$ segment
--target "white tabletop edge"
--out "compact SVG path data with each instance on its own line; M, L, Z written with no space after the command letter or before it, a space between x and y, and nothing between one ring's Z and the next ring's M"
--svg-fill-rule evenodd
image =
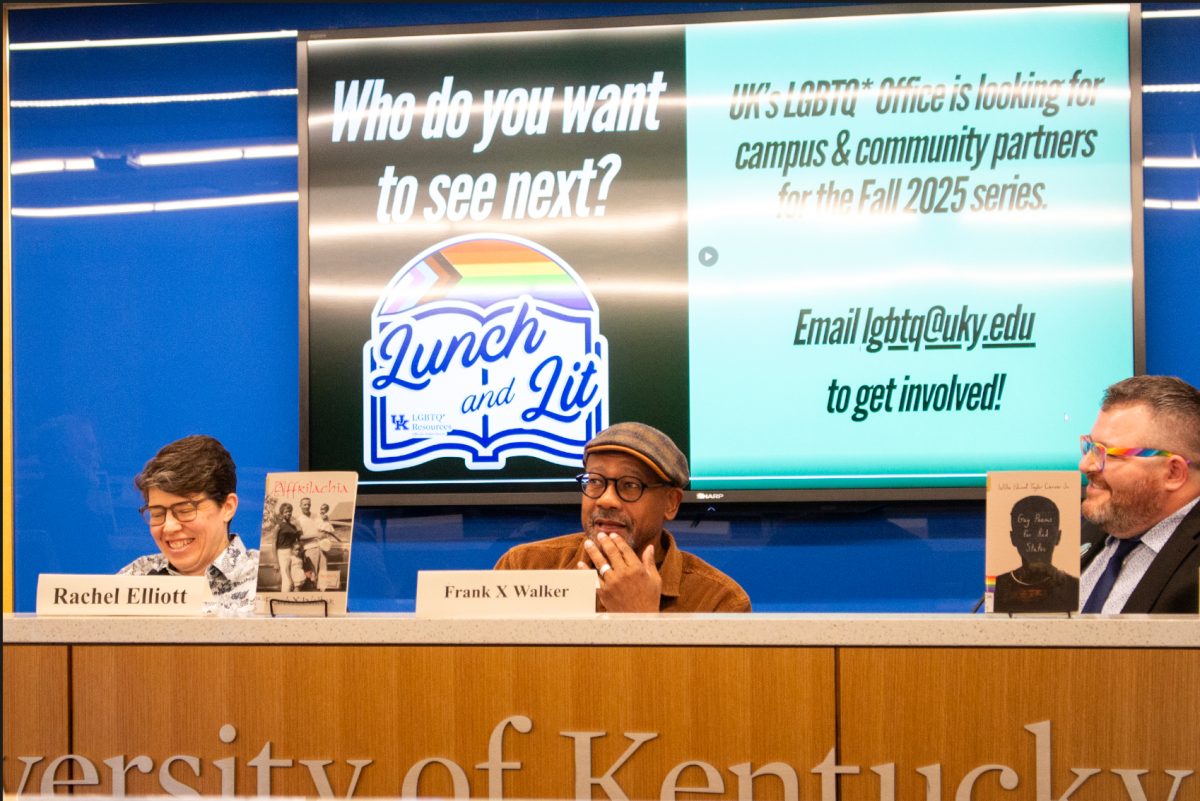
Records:
M22 613L3 615L4 644L128 644L161 645L185 644L282 645L585 645L608 646L795 646L1200 648L1200 617L1191 615L1067 616L1030 616L939 614L604 614L586 618L432 620L405 614L356 613L336 618L39 617Z

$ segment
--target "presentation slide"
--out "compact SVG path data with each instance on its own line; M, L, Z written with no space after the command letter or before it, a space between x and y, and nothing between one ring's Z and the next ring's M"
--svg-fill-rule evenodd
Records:
M356 469L363 493L568 489L588 439L611 422L640 419L667 431L690 457L693 491L722 491L982 486L987 470L1064 468L1074 464L1077 435L1089 428L1103 387L1133 371L1134 327L1128 6L1085 6L419 35L419 30L306 34L301 41L305 189L307 452L309 469Z
M1131 373L1132 345L1129 76L1125 10L1092 8L881 16L699 26L687 32L690 403L693 487L980 484L982 471L1072 465L1078 434L1089 430L1102 387Z

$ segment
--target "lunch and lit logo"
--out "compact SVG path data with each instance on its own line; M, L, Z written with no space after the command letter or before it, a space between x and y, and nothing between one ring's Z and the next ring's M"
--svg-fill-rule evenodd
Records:
M499 469L511 456L530 456L561 465L580 465L586 441L608 425L608 343L600 333L598 305L576 272L558 256L533 241L493 234L458 237L438 243L411 260L392 277L371 315L371 338L363 347L364 465L374 471L403 469L440 458L458 458L471 469Z

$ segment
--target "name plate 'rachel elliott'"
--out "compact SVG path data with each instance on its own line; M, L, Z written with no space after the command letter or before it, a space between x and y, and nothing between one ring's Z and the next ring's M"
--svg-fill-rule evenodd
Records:
M201 614L205 602L213 600L211 590L205 577L164 576L41 574L38 580L36 611L37 615L90 616L188 616Z
M590 616L595 614L595 602L598 580L594 571L569 570L520 570L418 571L415 612L417 617L434 618L501 618Z

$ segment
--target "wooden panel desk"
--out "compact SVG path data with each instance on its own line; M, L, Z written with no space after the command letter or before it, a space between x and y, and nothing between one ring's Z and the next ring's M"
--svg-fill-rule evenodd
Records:
M405 617L355 615L339 620L4 619L5 792L67 791L53 782L75 777L79 793L150 794L163 793L321 795L463 797L861 799L1058 799L1076 783L1073 800L1127 798L1126 783L1149 799L1200 799L1200 618L1015 620L977 616L613 616L591 620L426 621Z

